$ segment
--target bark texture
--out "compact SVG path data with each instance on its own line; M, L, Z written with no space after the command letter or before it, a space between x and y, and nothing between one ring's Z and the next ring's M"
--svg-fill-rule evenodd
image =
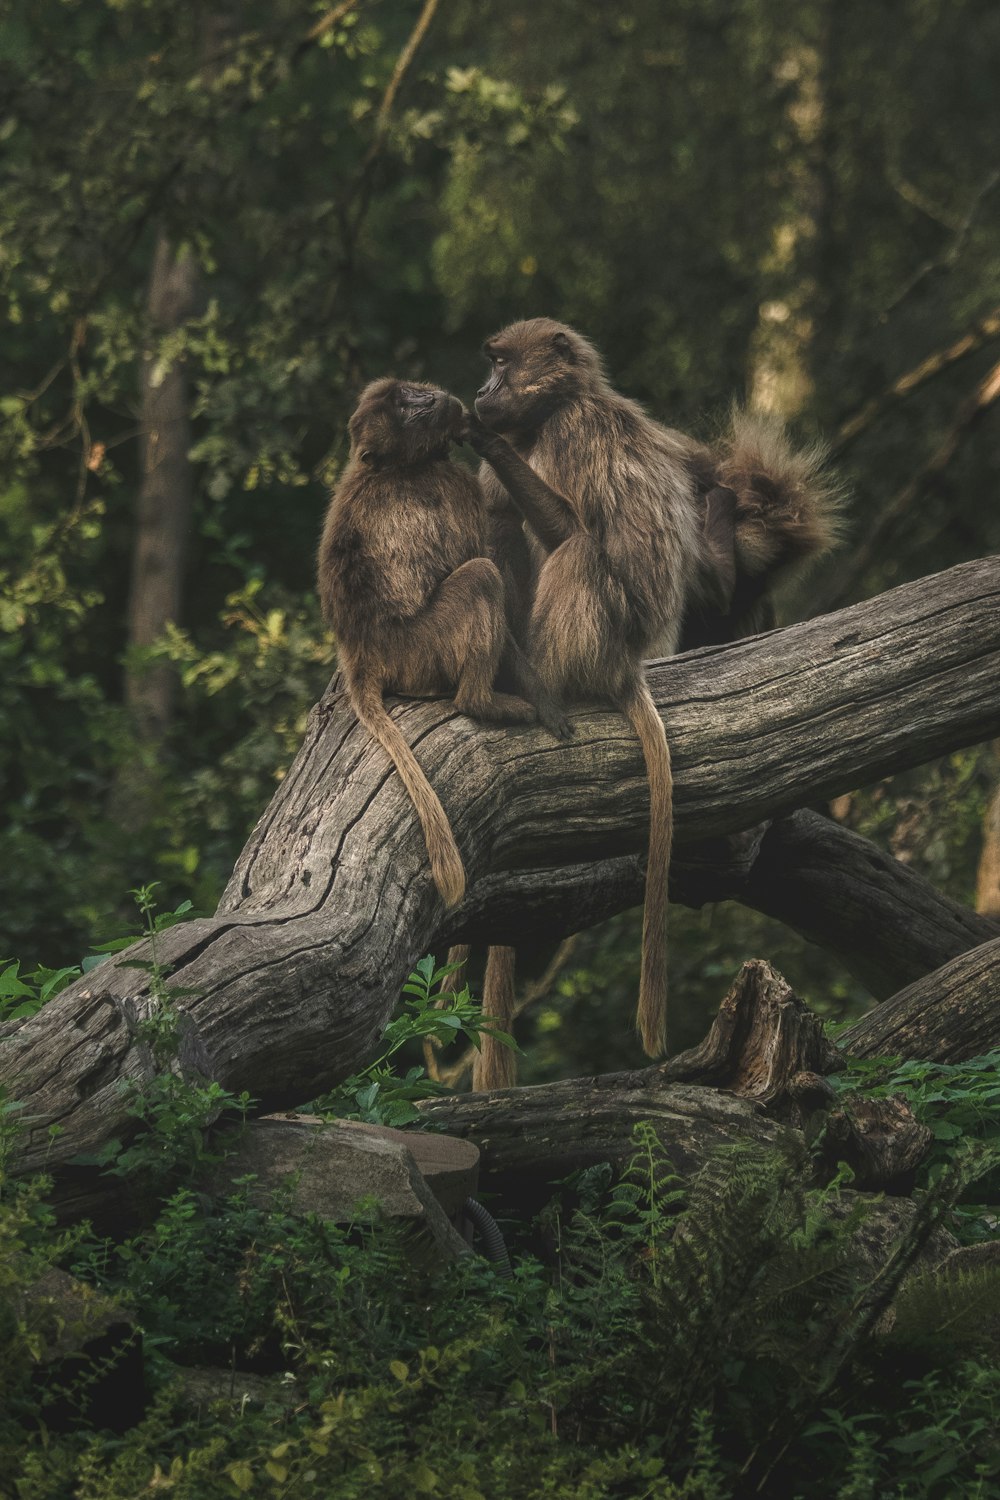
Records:
M850 1053L861 1057L894 1056L919 1058L945 1063L958 1063L1000 1046L1000 939L996 939L961 956L895 995L841 1033L840 1042Z
M247 1090L266 1106L279 1109L309 1098L361 1065L388 1018L404 976L421 954L438 949L459 923L445 914L433 888L416 817L384 754L364 735L335 683L311 716L303 747L244 850L216 916L173 929L158 938L159 960L169 966L182 1018L182 1061L233 1090ZM677 845L745 830L808 800L826 798L1000 732L1000 560L989 559L956 568L826 618L650 667L650 682L674 749ZM405 702L393 712L445 802L467 865L471 892L489 876L496 892L515 892L531 870L637 853L645 846L648 800L639 746L620 716L590 707L575 712L576 739L561 745L534 728L493 730L466 720L450 703ZM148 974L110 959L10 1032L0 1049L0 1081L23 1105L27 1127L20 1165L55 1170L129 1127L121 1079L141 1085L153 1066L136 1024L151 1010ZM150 957L142 943L125 960Z
M148 315L152 334L142 360L142 479L137 502L128 612L128 647L147 648L162 637L167 625L180 619L184 568L193 499L190 459L191 434L184 360L163 358L162 338L179 330L195 310L198 292L198 271L193 257L186 249L176 250L162 230L156 240L148 297ZM156 743L162 738L170 724L175 683L173 669L165 663L147 667L126 665L125 699L141 741Z
M1000 936L1000 923L945 896L921 875L826 816L803 809L737 834L692 843L677 849L671 869L671 901L696 908L712 902L735 900L777 919L834 953L876 999L883 999L973 947ZM644 878L641 856L624 856L587 864L490 876L479 882L446 926L446 938L474 943L542 941L581 930L643 901Z
M577 1169L605 1161L619 1167L635 1153L634 1128L640 1121L651 1121L675 1171L683 1177L695 1173L715 1146L739 1141L771 1144L805 1159L804 1126L820 1142L815 1159L821 1175L832 1175L841 1160L851 1164L858 1189L907 1193L933 1138L901 1099L848 1099L841 1107L826 1075L843 1067L842 1055L826 1040L821 1023L769 963L757 960L744 964L704 1042L661 1065L625 1073L427 1101L420 1108L428 1123L479 1146L485 1188L511 1205L545 1200L552 1186Z
M802 1138L796 1130L763 1114L757 1102L702 1086L671 1082L666 1069L655 1067L515 1089L490 1094L453 1096L422 1105L422 1112L433 1127L472 1141L480 1148L483 1189L525 1212L548 1197L552 1185L579 1169L607 1161L617 1168L635 1153L634 1126L641 1121L651 1122L678 1175L693 1175L713 1149L739 1140L784 1148L793 1154L802 1152Z

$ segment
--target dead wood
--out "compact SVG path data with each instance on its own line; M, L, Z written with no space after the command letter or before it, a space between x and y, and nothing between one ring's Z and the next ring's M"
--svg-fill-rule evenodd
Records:
M284 1108L309 1098L362 1065L387 1020L403 978L415 961L456 928L434 892L418 825L398 778L358 725L335 684L312 713L302 749L246 846L216 916L171 929L158 938L158 960L169 967L181 1021L181 1063L235 1091L247 1090L267 1108ZM678 846L736 832L1000 732L1000 560L986 558L829 616L751 640L650 666L649 681L666 720L674 755ZM620 716L587 706L575 712L576 740L560 745L537 730L493 730L470 722L448 703L406 702L393 711L445 802L466 862L472 894L488 878L497 892L516 889L532 870L600 861L613 882L620 857L642 851L648 819L646 780L637 743ZM153 1005L149 975L116 959L100 965L29 1019L7 1027L0 1051L0 1084L22 1104L26 1127L17 1166L63 1173L72 1159L131 1129L126 1085L143 1086L155 1066L140 1027ZM122 958L149 960L149 944L139 944Z

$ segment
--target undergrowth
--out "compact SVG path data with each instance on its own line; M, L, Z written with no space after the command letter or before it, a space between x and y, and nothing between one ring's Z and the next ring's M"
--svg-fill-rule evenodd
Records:
M965 1143L978 1142L992 1149L1000 1162L1000 1049L954 1064L918 1060L846 1058L847 1069L829 1080L842 1095L860 1091L871 1097L900 1096L909 1105L916 1119L929 1128L933 1140L917 1176L922 1186L934 1183ZM975 1192L966 1193L954 1206L948 1226L963 1243L994 1240L1000 1230L1000 1165L977 1178Z
M960 1280L906 1275L927 1238L983 1164L968 1153L923 1194L912 1218L898 1227L890 1263L874 1270L864 1251L868 1207L842 1183L811 1189L802 1160L757 1147L719 1150L690 1184L676 1179L651 1126L637 1130L635 1156L620 1180L595 1167L568 1184L515 1244L515 1277L505 1283L476 1255L431 1267L398 1224L341 1225L255 1205L245 1183L225 1202L208 1203L187 1187L174 1194L150 1226L121 1245L59 1234L30 1190L6 1190L0 1204L0 1230L10 1263L32 1273L57 1260L128 1307L143 1330L152 1400L144 1417L124 1433L98 1430L81 1416L56 1428L46 1423L45 1371L8 1282L0 1287L7 1309L1 1339L6 1386L0 1429L0 1493L22 1500L126 1500L163 1489L182 1500L253 1495L325 1500L429 1494L463 1500L633 1496L709 1500L764 1494L845 1499L1000 1495L1000 1332L995 1265ZM191 1390L190 1367L214 1368L213 1398Z
M413 1232L365 1214L349 1225L292 1212L289 1199L261 1208L247 1179L222 1200L202 1195L196 1170L212 1160L207 1117L246 1103L209 1097L205 1081L173 1066L183 1005L158 960L152 896L142 892L154 1006L138 1037L156 1064L153 1086L132 1102L138 1130L102 1159L131 1186L159 1171L149 1219L121 1242L59 1228L45 1205L45 1181L0 1186L0 1496L14 1500L126 1500L163 1491L180 1500L231 1500L242 1495L288 1500L377 1500L424 1494L447 1500L743 1500L758 1496L808 1500L1000 1500L1000 1265L987 1244L962 1273L943 1273L927 1249L944 1225L978 1241L994 1236L1000 1107L995 1058L951 1068L856 1064L837 1087L905 1093L934 1133L934 1151L908 1211L893 1211L851 1190L849 1174L816 1188L808 1155L734 1144L716 1150L693 1180L678 1178L651 1124L636 1128L633 1159L619 1176L600 1164L568 1180L532 1224L505 1223L515 1272L508 1282L475 1254L435 1265ZM441 971L427 958L410 979L403 1008L369 1070L313 1104L319 1112L407 1124L433 1085L418 1066L393 1067L410 1043L478 1033L478 1011L466 992L438 1006ZM76 1338L31 1291L52 1267L64 1267L96 1296L112 1298L141 1333L148 1394L138 1414L133 1389L95 1409L92 1392L118 1356L64 1358ZM871 1256L880 1236L890 1253Z

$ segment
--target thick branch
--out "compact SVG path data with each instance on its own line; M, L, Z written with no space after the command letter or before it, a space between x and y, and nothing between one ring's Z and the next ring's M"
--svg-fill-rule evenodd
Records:
M777 1144L804 1156L804 1140L775 1122L808 1127L812 1136L823 1123L822 1170L832 1175L841 1159L850 1162L864 1188L908 1191L933 1137L901 1100L850 1100L841 1109L824 1075L844 1065L837 1051L825 1037L821 1021L795 996L784 979L767 962L749 961L738 974L705 1041L661 1066L614 1075L425 1101L420 1108L425 1119L455 1135L476 1141L487 1186L524 1212L525 1197L542 1202L553 1184L577 1169L605 1160L620 1166L635 1153L634 1126L651 1121L675 1171L684 1176L696 1171L715 1145L738 1140Z
M674 1082L661 1068L650 1068L512 1089L490 1094L463 1094L425 1103L420 1112L433 1127L472 1141L480 1148L482 1172L489 1191L527 1215L551 1195L552 1186L579 1169L605 1162L619 1167L635 1153L634 1126L640 1122L652 1122L676 1172L686 1177L697 1171L712 1150L736 1140L783 1147L791 1153L802 1145L794 1129L765 1116L756 1102L698 1085Z
M801 811L774 823L767 831L742 887L732 890L734 898L792 927L808 939L832 950L877 999L885 998L965 952L1000 935L1000 926L943 895L930 882L862 837L817 814Z
M839 1042L849 1053L862 1057L896 1056L948 1063L956 1063L1000 1047L1000 938L963 955L898 993L843 1032Z
M207 1075L276 1107L306 1099L356 1068L368 1054L416 957L435 949L448 925L429 875L419 827L398 778L335 690L312 713L303 747L243 853L216 917L172 929L157 940L187 1019L186 1052ZM1000 560L971 563L829 617L651 667L650 682L664 715L674 754L678 843L739 831L814 798L830 796L1000 732ZM393 711L448 808L473 889L486 876L518 878L532 867L566 865L643 849L649 801L639 747L620 716L588 707L575 713L576 739L564 745L533 729L492 730L472 723L447 703L407 702ZM134 1038L134 1023L150 1006L148 975L110 959L15 1029L0 1049L0 1082L23 1104L29 1125L22 1165L52 1168L127 1127L127 1105L118 1080L147 1078L150 1060ZM65 1128L53 1147L47 1129L52 1122Z
M893 402L903 399L918 387L977 351L983 344L1000 336L1000 308L995 308L976 320L962 336L947 346L926 357L887 387L881 394L869 400L858 410L842 421L831 449L831 456L837 456L863 432L871 426Z
M972 948L1000 936L1000 924L948 898L915 871L886 854L867 839L818 814L803 809L746 832L681 847L671 869L671 901L697 908L709 903L736 900L790 926L808 939L834 952L876 999L887 997ZM448 941L534 943L583 929L642 902L644 882L641 857L627 856L559 869L498 874L479 881L448 926Z

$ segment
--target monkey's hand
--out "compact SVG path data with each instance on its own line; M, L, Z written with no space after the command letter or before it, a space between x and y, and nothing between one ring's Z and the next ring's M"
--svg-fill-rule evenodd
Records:
M538 702L537 707L539 721L553 736L562 741L567 741L575 737L575 728L559 704L552 700Z
M506 440L499 434L492 431L485 425L474 411L464 407L463 412L463 420L459 430L458 440L467 444L483 458L491 451L495 451L498 444L506 446Z

